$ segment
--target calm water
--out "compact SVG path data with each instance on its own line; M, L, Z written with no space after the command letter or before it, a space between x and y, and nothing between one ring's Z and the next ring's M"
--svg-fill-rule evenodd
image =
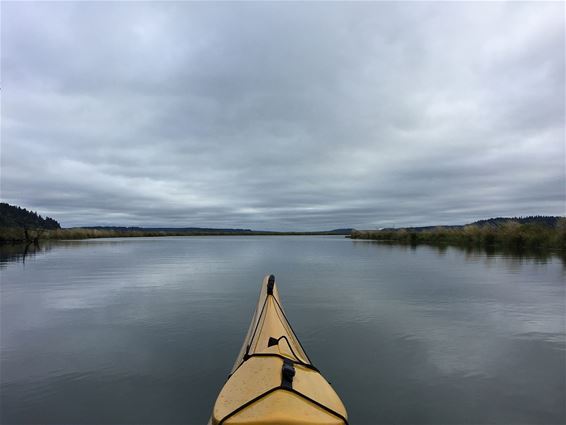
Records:
M286 312L310 356L337 390L348 408L352 424L473 424L566 423L565 265L558 258L534 259L425 247L411 248L331 237L198 237L97 240L54 244L23 258L5 249L0 257L1 289L1 423L56 424L205 424L216 396L231 367L246 332L264 274L275 273Z

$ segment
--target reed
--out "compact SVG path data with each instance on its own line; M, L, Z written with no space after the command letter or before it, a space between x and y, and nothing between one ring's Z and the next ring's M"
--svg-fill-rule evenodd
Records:
M351 239L363 239L387 241L414 244L422 243L433 244L488 246L500 246L515 249L566 249L566 218L560 218L555 226L547 226L540 224L521 224L512 220L499 226L488 226L470 225L459 228L452 228L438 227L434 229L421 231L405 229L373 230L354 230L351 234Z
M83 228L53 229L40 229L28 230L28 236L26 237L24 230L19 228L0 228L0 242L8 243L27 242L31 241L35 239L42 240L70 240L100 238L133 237L183 236L201 235L205 233L194 232L154 231L130 230L97 229Z
M181 236L260 236L311 235L337 235L333 232L282 232L260 231L247 231L195 230L131 230L88 228L39 229L28 229L26 234L23 228L0 228L0 243L18 243L37 242L41 240L72 240L102 238L148 237Z

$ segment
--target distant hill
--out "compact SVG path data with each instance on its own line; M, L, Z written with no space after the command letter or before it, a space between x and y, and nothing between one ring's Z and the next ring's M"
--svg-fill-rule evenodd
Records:
M321 232L326 234L343 235L348 235L352 233L353 228L339 228L341 229L336 229L328 231L323 232Z
M211 228L189 227L138 227L104 226L84 226L80 228L82 229L104 230L126 232L164 232L187 233L218 234L230 234L232 233L242 235L248 234L252 235L269 234L307 234L336 235L349 235L353 229L349 228L337 229L326 231L287 232L270 231L235 228Z
M187 233L204 233L209 234L220 233L218 234L235 233L242 234L249 233L253 233L253 231L249 229L221 228L211 228L189 227L150 227L128 226L81 226L80 229L106 230L125 232L164 232Z
M429 226L407 227L384 228L378 229L381 231L398 231L405 230L415 232L419 232L430 231L438 228L441 227L445 229L460 229L466 226L464 225L437 225L433 226Z
M534 224L543 225L549 227L556 227L560 218L562 218L558 216L529 216L525 217L510 217L512 218L500 217L476 221L471 225L498 227L502 225L511 221L516 222L520 224Z
M35 212L16 206L10 205L6 203L0 203L0 228L17 228L40 229L60 229L61 227L57 221L49 217L44 218Z

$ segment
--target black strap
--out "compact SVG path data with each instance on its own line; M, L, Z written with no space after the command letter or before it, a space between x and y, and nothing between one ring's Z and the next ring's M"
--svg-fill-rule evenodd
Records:
M319 373L321 373L318 368L311 364L305 363L299 360L294 360L277 353L254 353L245 355L246 359L240 363L236 369L232 373L228 375L228 379L239 369L244 362L251 358L256 357L276 357L282 359L283 361L287 360L291 362L296 365L300 365L301 366Z
M273 295L273 290L275 282L275 278L274 275L270 275L268 279L267 291L267 295Z
M286 341L289 348L292 354L297 360L300 364L307 364L300 360L300 358L295 352L287 337L284 334L282 337L276 338L270 337L268 343L268 347L270 347L274 345L277 345L282 338Z
M288 389L292 389L293 379L295 375L295 369L292 361L288 359L285 359L282 366L282 374L281 387Z

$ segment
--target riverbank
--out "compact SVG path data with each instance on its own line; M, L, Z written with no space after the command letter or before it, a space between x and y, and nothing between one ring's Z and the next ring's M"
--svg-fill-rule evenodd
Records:
M36 243L42 240L73 240L101 238L144 237L190 236L286 236L290 235L294 236L313 235L346 235L349 233L337 233L336 231L306 232L287 232L253 231L247 230L243 231L201 230L192 230L188 231L180 230L130 230L87 228L40 229L28 230L17 228L0 228L0 243L4 244L23 243Z
M397 242L411 244L423 243L437 245L484 246L495 246L516 249L566 249L566 219L562 217L555 226L547 226L539 224L522 224L511 221L499 226L487 226L471 225L460 228L452 228L438 227L433 229L420 231L408 229L366 230L353 230L350 237L354 239L360 239Z

